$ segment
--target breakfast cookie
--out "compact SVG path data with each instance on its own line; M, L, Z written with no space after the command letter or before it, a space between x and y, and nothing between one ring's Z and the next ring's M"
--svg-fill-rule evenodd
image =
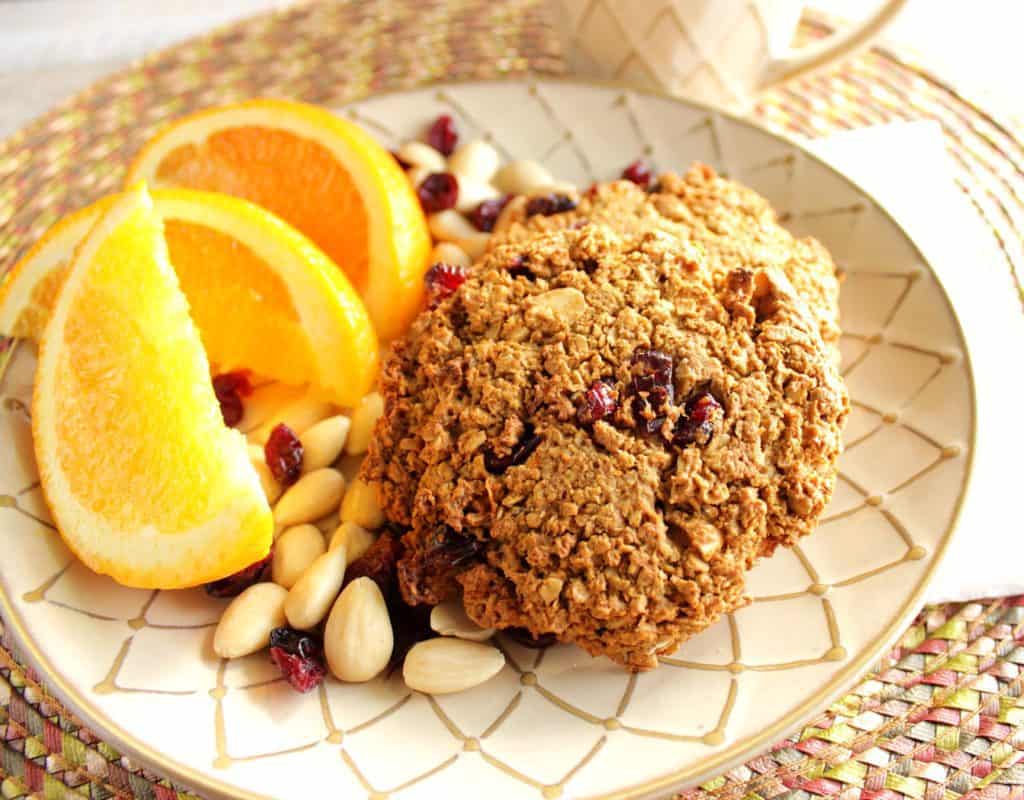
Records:
M380 485L383 509L390 523L406 530L398 577L407 602L434 604L461 592L468 615L482 626L526 628L536 636L549 634L640 671L744 601L744 574L757 558L810 532L833 492L847 394L807 307L781 272L767 269L731 269L713 287L706 279L705 253L660 230L625 236L602 224L578 222L576 226L496 245L469 274L457 268L435 267L427 277L434 307L422 314L385 364L380 384L386 404L361 474Z
M824 341L834 347L839 339L838 281L835 266L827 250L813 237L796 239L778 223L776 213L765 199L750 188L718 176L711 167L697 163L682 176L672 173L663 173L648 191L627 180L595 185L578 197L567 197L559 202L564 206L572 206L568 213L545 214L547 207L557 202L558 195L514 198L499 219L492 242L526 239L542 231L575 225L582 218L605 224L622 233L641 233L654 230L667 232L704 250L704 262L719 283L733 269L777 268L786 275L818 321Z

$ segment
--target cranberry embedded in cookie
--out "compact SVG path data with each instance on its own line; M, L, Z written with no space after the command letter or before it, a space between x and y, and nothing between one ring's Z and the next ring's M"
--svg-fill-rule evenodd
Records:
M529 639L571 642L637 671L655 666L658 657L744 602L744 576L759 556L811 532L832 492L848 399L816 320L782 274L746 266L714 280L699 246L659 230L624 234L596 221L576 228L560 226L497 241L449 299L418 319L384 365L381 383L386 408L363 467L364 477L380 484L384 514L405 529L397 572L405 602L434 604L460 595L468 615L481 626L523 631Z

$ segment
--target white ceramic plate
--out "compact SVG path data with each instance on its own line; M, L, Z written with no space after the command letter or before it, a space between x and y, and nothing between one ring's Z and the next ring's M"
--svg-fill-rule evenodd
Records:
M904 627L950 537L969 469L975 414L969 365L957 321L934 274L895 222L857 187L797 146L730 117L675 100L612 88L560 82L466 84L381 96L344 110L390 145L415 136L440 111L453 112L465 137L488 136L507 158L540 158L558 178L583 183L614 176L640 154L661 168L682 168L698 158L765 193L795 232L819 236L848 274L842 289L843 367L854 402L836 495L819 532L754 569L748 583L754 602L687 644L653 672L635 676L565 645L537 653L504 643L510 663L497 678L470 693L434 698L407 691L398 678L356 686L330 681L318 692L299 697L278 679L265 654L230 663L218 661L209 646L222 605L198 591L157 593L122 588L75 563L51 526L32 464L28 411L34 360L22 346L0 387L0 542L0 598L6 623L46 682L90 725L131 754L207 796L305 798L329 795L348 798L518 798L663 796L749 757L799 725L853 683Z

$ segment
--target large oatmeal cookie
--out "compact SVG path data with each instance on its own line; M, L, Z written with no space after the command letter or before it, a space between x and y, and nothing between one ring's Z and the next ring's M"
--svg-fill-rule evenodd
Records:
M590 223L496 246L455 293L419 318L385 364L381 383L386 407L363 468L365 477L380 483L385 515L407 529L398 578L407 601L435 603L460 591L469 616L483 626L527 628L536 635L551 634L634 669L653 668L657 658L744 601L744 574L758 557L811 531L833 490L847 395L806 306L779 271L734 269L713 289L699 251L662 232L623 237L606 226Z
M500 218L492 241L522 240L546 230L571 226L584 219L606 224L621 233L632 234L660 230L702 248L712 278L719 282L734 269L776 268L783 272L809 306L819 324L823 340L833 347L839 340L839 286L835 266L827 250L813 237L796 239L778 223L776 213L765 199L750 188L718 176L711 167L697 163L683 175L663 173L649 192L626 180L596 185L578 198L578 207L569 213L550 215L539 213L527 215L528 198L513 199Z

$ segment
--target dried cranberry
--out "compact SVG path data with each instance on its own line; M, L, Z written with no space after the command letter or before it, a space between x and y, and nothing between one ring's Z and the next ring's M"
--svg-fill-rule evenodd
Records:
M603 380L597 380L589 387L583 395L577 408L577 419L580 424L587 426L612 415L617 409L617 399L615 390L609 383Z
M216 375L212 381L215 395L219 403L225 424L229 426L237 425L243 415L243 407L242 398L251 394L253 390L248 373L244 371L235 371Z
M427 292L427 308L434 308L453 293L464 283L468 276L468 271L463 267L442 262L433 265L427 272L424 278Z
M430 617L432 606L423 604L417 605L409 605L396 593L388 604L393 633L393 648L387 671L389 675L402 666L406 655L413 645L420 641L433 638L437 635L430 626Z
M648 433L654 433L661 429L666 414L674 401L674 388L673 377L674 367L672 357L660 351L646 348L637 348L632 357L633 373L632 379L633 409L636 424L641 431Z
M632 182L645 189L649 187L653 176L649 165L642 159L637 159L626 167L621 174L621 178Z
M525 210L527 217L538 215L548 216L572 210L577 207L576 201L567 195L554 193L533 197L528 200Z
M522 254L518 254L506 268L508 272L513 278L522 277L528 280L532 281L535 277L528 265L529 258Z
M555 634L551 633L547 633L537 636L525 628L517 628L513 627L504 629L501 632L506 636L522 646L533 649L542 649L554 644L557 640Z
M435 531L424 534L418 547L406 549L398 564L397 572L403 600L410 605L426 604L435 605L454 595L458 587L456 578L464 569L481 560L485 544L474 536L461 534L447 526L441 526Z
M520 465L525 462L541 442L543 437L535 432L534 428L530 423L526 423L520 440L503 456L498 456L489 448L485 450L484 457L485 468L492 474L499 475L505 472L508 468Z
M300 476L302 467L304 451L301 441L291 428L281 422L273 428L265 444L264 449L265 460L274 478L283 486L288 486L295 483Z
M272 659L292 687L298 692L307 693L322 683L326 673L323 648L321 640L311 634L286 627L281 627L273 630L270 635L270 654Z
M685 407L686 416L677 422L673 435L673 444L679 447L685 447L695 442L705 445L714 433L713 417L716 410L721 410L722 406L710 392L702 391L694 395L686 402Z
M398 537L385 532L357 559L347 566L344 578L344 586L359 577L367 577L375 581L385 598L389 597L395 582L397 562L401 554L401 543Z
M417 188L417 196L425 213L432 213L452 208L456 205L458 198L458 180L453 174L446 172L442 173L431 173L423 180Z
M428 144L446 156L451 155L457 144L459 136L452 117L447 114L442 114L433 122L427 130L425 139Z
M251 586L263 580L269 570L273 554L272 550L265 558L233 574L221 579L205 584L204 588L207 594L213 597L222 598L235 597Z
M506 195L502 197L484 200L469 213L469 221L481 232L492 232L500 214L511 199L511 195Z
M483 545L481 541L472 535L463 535L448 527L444 527L435 534L434 538L429 542L425 550L428 555L442 557L449 567L459 567L477 559L481 552Z

